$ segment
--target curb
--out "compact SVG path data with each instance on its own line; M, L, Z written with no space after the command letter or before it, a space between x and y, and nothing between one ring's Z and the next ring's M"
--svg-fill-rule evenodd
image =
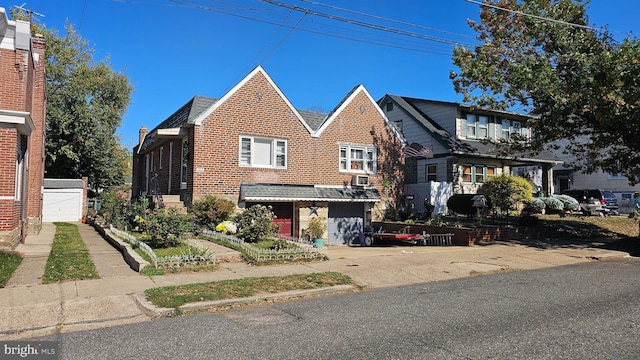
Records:
M211 301L205 301L185 304L176 308L164 308L156 306L146 299L144 293L139 293L133 294L134 299L142 312L146 315L152 318L169 317L182 313L186 313L225 307L243 305L259 302L270 301L282 299L300 298L304 297L322 295L332 295L340 293L357 291L358 287L353 285L339 285L335 286L306 290L294 290L280 293L268 294L264 294L243 298L228 299Z

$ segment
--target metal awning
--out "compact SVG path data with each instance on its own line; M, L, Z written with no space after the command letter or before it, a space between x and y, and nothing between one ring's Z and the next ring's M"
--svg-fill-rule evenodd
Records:
M240 187L240 201L272 201L279 202L320 201L343 202L376 202L381 200L380 195L375 187L367 188L362 188L315 185L264 184L248 183L242 183Z

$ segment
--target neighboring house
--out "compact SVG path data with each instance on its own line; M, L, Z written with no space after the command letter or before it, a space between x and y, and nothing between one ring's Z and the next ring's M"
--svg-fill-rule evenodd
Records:
M0 248L14 249L29 234L38 234L42 226L42 193L44 172L45 146L46 89L45 76L45 43L42 37L31 37L29 21L10 21L4 8L0 8L0 170L2 177L0 184Z
M619 212L628 213L634 209L634 194L640 191L640 184L631 186L628 179L620 174L609 174L600 170L593 173L587 174L573 168L569 164L573 163L576 159L575 155L563 154L559 149L556 153L565 163L557 165L554 169L554 188L556 193L561 193L566 190L573 189L596 189L607 190L615 194L619 201L620 208ZM564 140L558 143L561 149L568 140Z
M152 130L142 127L140 131L140 142L133 150L133 170L132 193L134 198L155 193L161 194L164 202L175 202L177 197L186 207L208 194L232 200L242 209L255 204L270 205L276 215L282 236L300 237L311 216L325 217L328 226L326 239L329 244L341 244L351 241L355 234L384 212L384 201L393 189L386 185L402 179L402 162L400 137L362 84L356 87L328 114L296 110L262 67L257 67L220 99L196 96Z
M491 142L511 139L511 134L517 133L525 137L531 137L530 130L523 126L528 116L522 114L478 108L457 103L411 98L387 94L378 102L388 118L403 135L406 142L416 149L426 147L433 153L433 157L415 156L406 160L405 181L408 185L407 194L411 196L411 190L420 195L420 187L428 188L432 182L444 182L452 184L452 193L474 194L490 176L505 174L527 177L535 186L537 191L553 193L552 167L560 162L550 153L543 153L533 156L518 154L507 156L500 156ZM417 211L422 209L424 198L414 198L414 204Z

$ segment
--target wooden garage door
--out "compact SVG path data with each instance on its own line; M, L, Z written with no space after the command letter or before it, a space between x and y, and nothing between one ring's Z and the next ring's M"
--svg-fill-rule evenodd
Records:
M328 240L329 244L349 244L358 232L362 231L364 222L364 203L329 203L328 236Z
M43 222L54 222L63 221L74 222L82 220L82 189L44 189L43 196Z

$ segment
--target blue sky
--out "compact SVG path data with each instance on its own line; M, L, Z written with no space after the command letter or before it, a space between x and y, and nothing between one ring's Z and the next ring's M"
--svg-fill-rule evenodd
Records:
M277 2L312 10L306 13L269 2L249 0L30 0L23 6L45 16L38 20L64 34L64 23L71 23L95 50L95 60L108 56L113 69L127 75L135 90L118 132L128 149L136 145L139 127L144 125L151 129L196 95L220 98L257 65L262 65L296 108L328 112L356 85L363 84L376 100L388 93L404 96L459 102L462 97L454 92L448 73L454 69L451 60L452 43L477 44L465 19L478 19L479 6L466 0L426 1L422 0L387 1L377 0L281 0ZM628 32L638 33L637 15L640 11L640 2L636 0L592 0L588 12L591 24L600 27L606 24L622 38ZM346 19L404 31L400 34L356 25ZM7 8L23 4L23 0L1 6ZM327 18L324 14L339 16L340 20Z

